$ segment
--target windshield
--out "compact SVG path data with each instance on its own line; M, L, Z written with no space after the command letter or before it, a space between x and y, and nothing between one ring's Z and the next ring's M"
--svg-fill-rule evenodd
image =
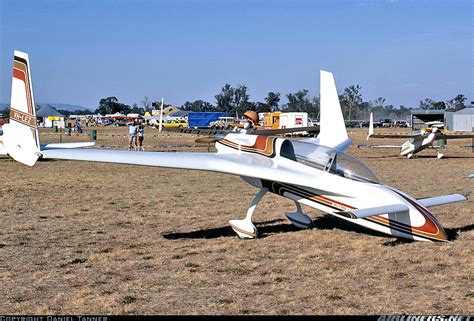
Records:
M304 142L293 141L293 144L297 161L306 165L333 173L350 179L375 183L381 183L375 175L367 166L365 163L344 152L323 146L313 144Z

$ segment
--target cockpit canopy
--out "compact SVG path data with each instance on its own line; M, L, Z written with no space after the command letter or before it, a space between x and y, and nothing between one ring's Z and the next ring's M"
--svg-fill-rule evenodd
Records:
M306 142L298 141L291 141L294 151L294 155L296 161L315 168L327 171L331 173L336 174L349 179L374 183L381 183L375 175L367 166L365 163L342 151L327 147ZM280 156L286 157L284 154Z

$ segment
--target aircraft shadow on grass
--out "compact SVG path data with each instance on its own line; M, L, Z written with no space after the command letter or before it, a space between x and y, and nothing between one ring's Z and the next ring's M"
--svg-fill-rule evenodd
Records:
M387 235L347 222L339 220L337 218L326 215L313 220L313 229L328 230L337 229L352 232L367 234L373 236L387 238ZM168 240L185 239L210 239L222 237L235 237L235 234L230 226L214 228L185 232L164 234L163 237ZM285 219L275 219L273 220L256 223L259 231L259 238L264 238L274 234L296 232L301 231L290 223L284 223ZM460 233L468 231L474 230L474 223L463 227L455 228L445 228L449 241L453 241L457 239ZM405 244L414 243L414 241L396 238L383 243L384 246L396 246Z
M456 228L445 228L445 230L448 236L448 240L451 241L452 241L456 240L459 236L460 233L466 232L474 230L474 224L470 224L465 226Z
M326 230L337 229L372 235L386 238L386 235L357 225L348 223L327 215L313 219L313 228L315 229ZM170 240L179 239L209 239L223 237L235 237L235 234L230 226L199 230L189 232L185 232L164 234L163 237ZM270 221L260 222L256 222L259 232L259 238L264 238L273 234L295 232L302 231L288 222L287 224L285 219L275 219Z

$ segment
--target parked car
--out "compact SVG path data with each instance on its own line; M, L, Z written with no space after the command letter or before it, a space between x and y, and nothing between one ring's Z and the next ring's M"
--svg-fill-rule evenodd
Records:
M225 116L223 117L219 117L218 120L211 122L209 125L211 129L232 129L235 127L243 127L238 120L237 120L233 117L229 117Z
M164 122L163 123L163 127L168 128L179 128L188 127L188 122L185 120L168 120Z
M394 127L408 128L409 126L408 122L404 120L396 120L398 121L394 121L392 125Z
M381 125L381 127L391 127L392 125L392 120L390 119L380 119L380 121L379 121Z
M346 122L346 127L349 128L355 128L359 127L359 122L353 121L349 122Z

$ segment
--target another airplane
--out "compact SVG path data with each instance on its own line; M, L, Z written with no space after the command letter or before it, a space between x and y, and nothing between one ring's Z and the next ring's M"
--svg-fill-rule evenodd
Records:
M344 220L396 237L424 241L448 241L448 237L442 225L428 209L429 207L468 200L464 195L456 194L420 199L416 199L400 191L381 183L364 163L344 152L352 143L348 137L332 73L324 71L320 73L321 80L320 84L321 110L320 132L318 137L292 141L282 138L245 134L229 134L216 141L217 153L193 153L139 152L87 149L41 149L36 123L28 56L24 53L15 50L11 101L10 124L4 126L3 141L8 154L16 160L32 167L39 158L48 159L60 159L115 163L211 171L236 175L259 190L252 202L244 219L228 221L240 238L256 238L259 232L253 223L254 209L268 191L295 201L296 211L285 213L291 223L300 228L312 227L313 220L304 213L301 204L318 209Z
M374 134L373 117L372 112L370 116L369 133L367 137L368 141L370 137L375 138L408 138L408 140L400 146L396 145L370 145L370 147L389 148L400 148L400 155L405 156L409 159L422 150L429 148L439 149L440 147L433 144L438 140L474 138L474 134L458 133L451 133L443 131L439 127L434 127L420 130L410 134ZM437 157L441 159L444 155L437 150Z
M78 148L91 147L95 145L95 142L75 142L73 143L56 143L42 144L41 147L42 150L48 149L61 148ZM7 156L7 152L3 144L3 138L2 140L3 132L3 131L0 127L0 156Z

